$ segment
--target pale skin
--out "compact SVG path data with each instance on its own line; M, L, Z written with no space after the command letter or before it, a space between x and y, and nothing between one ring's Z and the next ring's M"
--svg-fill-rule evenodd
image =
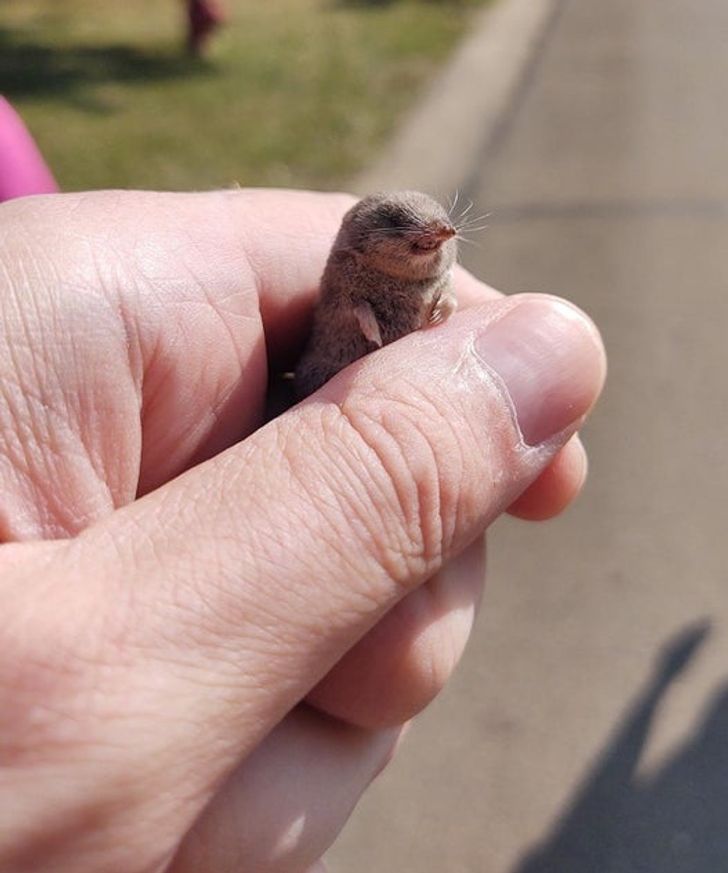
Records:
M590 321L549 297L504 299L460 270L455 278L460 311L444 325L404 338L357 362L297 407L261 428L269 360L278 371L288 368L300 350L316 285L349 197L259 191L193 195L110 193L30 198L0 208L1 290L0 516L3 611L0 642L0 871L54 873L302 873L315 870L365 787L389 761L403 726L439 692L463 650L482 591L484 529L503 510L531 519L553 517L575 498L584 480L587 461L576 431L599 394L604 376L603 349ZM488 328L495 349L507 317L514 339L532 323L549 324L560 361L541 355L549 407L526 410L521 426L539 437L537 451L524 446L503 391L462 356L472 336Z

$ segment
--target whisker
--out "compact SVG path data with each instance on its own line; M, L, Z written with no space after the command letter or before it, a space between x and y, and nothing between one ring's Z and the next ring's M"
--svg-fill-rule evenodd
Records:
M464 229L468 229L472 226L492 216L492 211L470 218L467 222L457 225L458 230Z
M457 221L459 222L463 220L473 207L474 205L474 201L470 199L468 205L466 206L458 217Z
M455 192L454 198L451 202L447 212L448 216L451 216L458 202L459 194L460 192L458 187Z
M480 233L481 230L486 230L491 226L488 224L481 224L474 227L458 228L458 233Z
M470 227L464 228L457 228L457 233L470 234L477 233L481 231L485 230L490 227L490 224L484 224L480 225L474 225Z
M492 211L486 213L482 213L480 217L484 217L488 215L492 214ZM473 220L473 217L472 217L468 220Z
M460 242L472 245L479 248L483 248L479 242L461 236L457 236L453 238Z

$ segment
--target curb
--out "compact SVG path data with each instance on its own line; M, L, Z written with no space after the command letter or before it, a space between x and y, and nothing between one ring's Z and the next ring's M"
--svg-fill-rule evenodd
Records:
M452 195L472 178L513 98L543 31L547 27L557 0L498 0L475 17L470 34L463 41L450 62L435 80L374 164L353 180L351 187L355 193L363 194L377 190L418 189L442 199Z

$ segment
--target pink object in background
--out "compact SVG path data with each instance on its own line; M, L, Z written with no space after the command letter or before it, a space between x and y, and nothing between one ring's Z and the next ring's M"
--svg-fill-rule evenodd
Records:
M187 0L188 33L187 44L188 51L193 55L198 56L203 54L212 33L220 27L226 20L226 15L220 0Z
M57 193L59 189L34 140L18 115L4 98L0 97L0 202L7 200L32 194L49 193Z

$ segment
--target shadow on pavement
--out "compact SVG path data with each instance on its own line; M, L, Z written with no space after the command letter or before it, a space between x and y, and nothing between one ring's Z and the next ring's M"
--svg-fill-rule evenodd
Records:
M32 35L0 27L0 92L9 98L35 96L73 98L93 85L110 82L131 84L207 73L213 69L204 61L179 54L150 51L124 44L104 44L69 47L33 39Z
M701 727L655 775L639 778L636 772L656 711L671 682L683 671L710 631L708 622L688 628L666 645L650 680L547 842L528 856L513 873L716 873L728 869L728 683L715 695Z

